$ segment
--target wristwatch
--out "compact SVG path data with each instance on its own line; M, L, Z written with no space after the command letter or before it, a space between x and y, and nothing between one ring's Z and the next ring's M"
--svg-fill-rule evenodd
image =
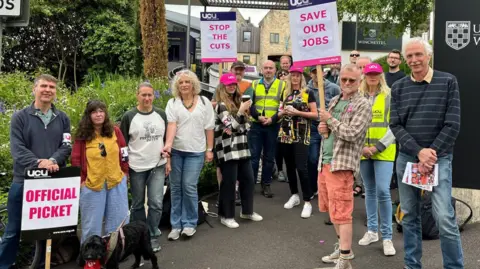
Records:
M49 158L50 162L51 160L53 164L57 165L58 164L56 160L53 158Z
M213 149L211 148L207 148L208 153L209 152L213 152Z

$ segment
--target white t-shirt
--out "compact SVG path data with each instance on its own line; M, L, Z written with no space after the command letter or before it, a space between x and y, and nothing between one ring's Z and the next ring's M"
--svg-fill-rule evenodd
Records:
M129 163L130 168L137 172L141 172L146 171L158 166L164 165L167 161L167 159L161 157L161 152L164 146L164 141L167 123L166 122L165 112L163 110L155 108L150 113L142 113L136 107L126 113L122 118L121 126L120 127L128 145Z
M214 111L211 103L207 98L200 96L197 97L199 98L203 98L203 102L199 99L198 100L194 109L192 112L188 111L184 106L180 98L173 98L168 101L166 108L167 119L169 123L174 121L177 125L177 129L172 148L180 151L191 152L202 152L206 151L206 139L205 130L213 130L215 126L215 120Z

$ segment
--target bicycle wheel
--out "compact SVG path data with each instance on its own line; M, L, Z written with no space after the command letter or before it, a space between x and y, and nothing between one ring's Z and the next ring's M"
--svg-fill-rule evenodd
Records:
M42 246L42 241L38 240L36 241L35 242L35 247L34 256L31 264L29 267L29 269L37 269L40 264L42 257L42 253L41 249L46 246Z

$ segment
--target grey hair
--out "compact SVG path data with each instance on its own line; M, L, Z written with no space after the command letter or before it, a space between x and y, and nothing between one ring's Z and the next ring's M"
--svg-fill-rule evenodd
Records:
M172 93L174 97L180 97L180 95L178 87L179 87L179 82L180 78L186 76L190 81L193 88L193 93L196 95L200 94L201 90L201 88L199 80L196 74L188 69L184 69L176 73L175 77L172 79L171 86Z
M145 87L148 88L152 88L150 89L154 90L154 88L152 84L148 82L143 82L139 84L137 88L137 93L139 93L141 88Z
M368 56L361 56L357 58L357 61L361 59L367 59L371 62L373 62L372 58Z
M288 59L291 64L291 57L287 55L284 55L280 57L280 63L282 59Z
M360 73L361 72L359 67L355 64L344 64L346 65L342 66L341 71L358 72Z
M403 46L403 51L402 53L404 58L406 58L406 49L409 45L414 44L419 44L423 46L425 51L427 55L433 55L433 48L431 44L426 40L420 37L416 37L409 39Z

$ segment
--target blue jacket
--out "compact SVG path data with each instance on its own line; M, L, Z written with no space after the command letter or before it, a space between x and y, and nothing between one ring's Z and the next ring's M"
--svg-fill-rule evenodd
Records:
M340 94L341 91L339 86L333 83L326 79L324 79L324 84L325 104L326 102L325 107L328 108L329 103L332 98ZM320 109L320 104L319 93L318 88L315 88L313 84L313 80L312 78L307 85L309 90L314 93L317 105L317 109ZM318 125L319 121L312 121L312 124L317 125Z
M60 167L64 167L71 152L70 120L65 113L57 109L52 104L52 110L53 114L51 120L46 126L43 122L33 105L14 113L11 120L10 139L10 143L11 153L13 158L14 182L23 183L25 175L25 169L37 167L37 160L54 158Z

